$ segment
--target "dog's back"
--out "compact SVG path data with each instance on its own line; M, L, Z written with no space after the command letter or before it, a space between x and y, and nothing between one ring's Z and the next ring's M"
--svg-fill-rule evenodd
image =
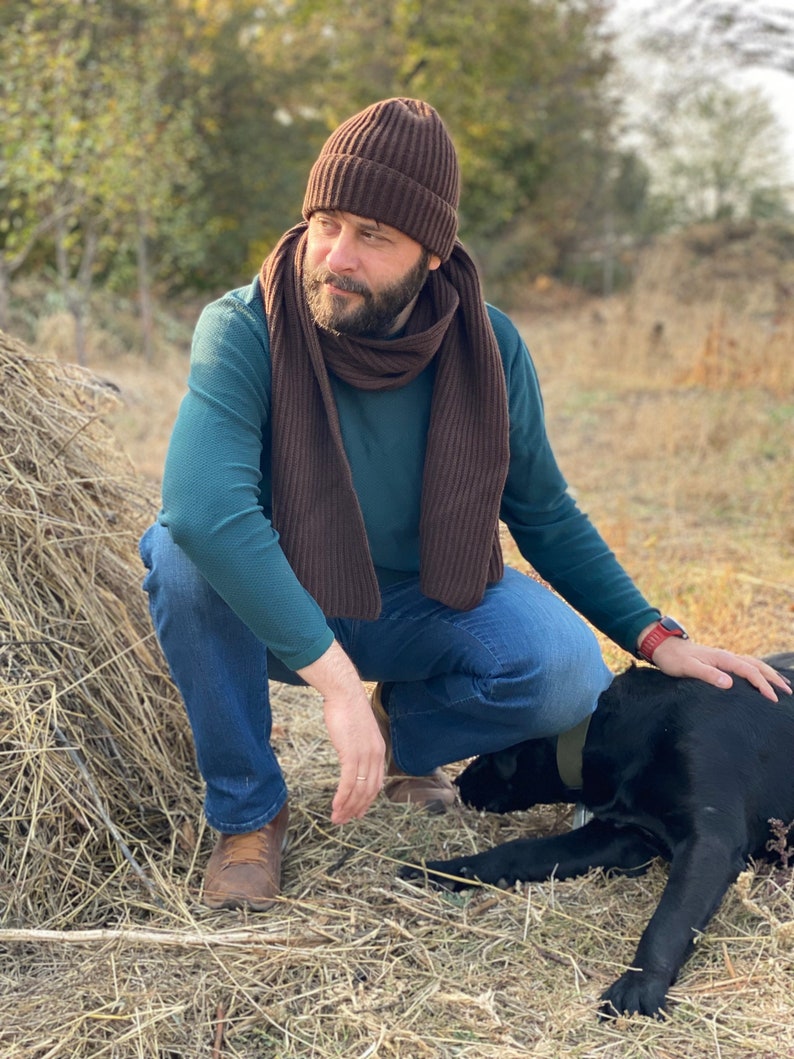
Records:
M712 827L721 820L735 837L739 821L744 825L743 853L748 856L764 856L771 817L789 822L794 816L794 768L790 765L794 744L794 704L787 695L776 704L763 697L745 681L736 680L732 690L717 689L696 680L672 679L652 668L633 668L617 678L600 698L583 751L581 799L596 816L625 826L633 824L656 836L662 853L668 855L704 818L713 817Z

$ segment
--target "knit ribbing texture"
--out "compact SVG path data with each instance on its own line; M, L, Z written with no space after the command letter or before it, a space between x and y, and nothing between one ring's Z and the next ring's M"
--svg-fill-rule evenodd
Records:
M380 592L344 447L328 371L364 389L388 389L406 385L435 357L436 369L422 487L420 526L420 588L425 595L461 611L479 604L487 584L502 578L503 565L497 519L509 460L507 399L501 357L482 296L476 268L461 244L456 242L447 262L430 274L402 337L378 341L330 335L315 326L302 289L307 225L301 224L288 231L262 265L260 280L268 322L272 365L272 519L291 567L328 617L376 619L380 612Z
M395 98L376 103L341 124L327 140L310 174L303 206L305 220L318 210L329 209L344 211L391 225L412 238L444 261L450 256L456 240L460 177L455 148L437 112L426 102L405 98Z

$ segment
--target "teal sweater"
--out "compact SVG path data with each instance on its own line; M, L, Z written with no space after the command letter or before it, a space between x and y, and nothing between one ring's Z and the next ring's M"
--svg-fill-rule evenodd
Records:
M161 523L233 610L286 665L296 670L316 660L333 640L321 608L297 580L284 555L271 523L270 422L271 367L267 327L258 279L206 306L195 329L188 386L173 430L164 471ZM548 442L538 381L527 348L510 320L496 309L488 308L503 360L509 402L511 459L500 512L523 556L575 609L621 646L633 652L640 630L660 615L639 592L594 527L572 500ZM382 586L416 574L419 568L419 519L421 480L433 382L433 365L410 384L396 391L364 392L332 378L345 447L363 514L373 561Z

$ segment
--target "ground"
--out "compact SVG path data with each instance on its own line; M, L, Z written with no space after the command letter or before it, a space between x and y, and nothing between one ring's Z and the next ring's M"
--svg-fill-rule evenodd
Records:
M136 678L156 680L156 694L137 684L134 698L114 684L111 703L87 696L95 715L120 728L114 737L132 772L147 762L146 787L163 811L146 838L119 787L102 787L111 817L120 821L142 880L121 853L82 777L60 747L45 742L28 761L36 780L15 803L19 782L9 780L6 819L14 821L0 893L13 894L23 879L28 892L0 926L3 1055L56 1059L166 1057L481 1059L526 1056L585 1059L777 1059L794 1056L794 1009L791 999L793 892L792 872L747 874L731 891L675 986L670 1020L596 1023L597 996L624 968L665 882L661 865L641 880L591 878L529 886L518 892L478 891L458 896L432 893L396 880L396 866L406 858L457 854L516 836L569 826L567 810L550 807L501 819L462 809L438 818L379 802L365 819L338 830L327 819L337 771L314 694L282 687L276 691L276 743L290 785L293 810L282 905L264 916L209 912L196 901L211 838L201 821L198 785L190 764L178 705L154 653L136 664ZM791 261L729 233L706 230L648 257L633 290L605 301L539 283L514 315L533 352L544 389L550 435L572 490L648 597L680 619L698 638L746 653L794 648L794 316L783 291ZM107 323L93 335L90 369L120 388L102 415L130 454L149 509L136 511L141 524L155 512L160 467L187 370L190 313L147 366ZM30 729L48 709L67 727L75 720L72 694L49 673L48 693L23 717ZM66 355L63 319L39 321L39 352ZM629 659L602 638L605 655L616 669ZM129 620L133 640L148 635L137 610ZM146 723L136 725L136 704L149 695ZM129 534L130 585L140 577ZM105 782L87 748L84 755L98 785ZM163 716L171 717L178 737L158 730ZM508 557L519 569L528 567L507 541ZM146 751L146 738L157 728L157 745ZM85 688L92 672L68 681Z

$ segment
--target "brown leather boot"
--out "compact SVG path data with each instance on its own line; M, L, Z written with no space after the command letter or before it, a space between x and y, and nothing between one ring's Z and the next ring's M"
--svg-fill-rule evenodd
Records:
M255 911L263 911L270 907L280 892L282 855L287 843L288 809L286 803L273 820L259 830L235 835L220 835L211 855L206 869L202 901L211 909L235 909L247 907Z
M391 802L403 804L410 803L423 808L432 813L443 813L457 801L456 788L439 767L429 774L421 776L412 776L399 769L392 756L389 718L382 701L382 686L379 682L372 693L371 706L386 746L386 776L383 789L385 795Z

